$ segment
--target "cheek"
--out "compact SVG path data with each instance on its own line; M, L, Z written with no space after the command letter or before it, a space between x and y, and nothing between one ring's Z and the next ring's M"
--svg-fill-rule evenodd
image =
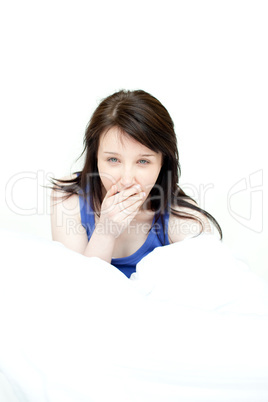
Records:
M147 195L149 194L152 188L155 184L157 180L160 170L158 172L158 168L157 170L153 169L153 170L148 171L142 175L140 175L137 177L137 181L141 186L143 190L144 191L145 191Z
M108 167L100 162L99 164L98 162L98 168L99 176L104 187L107 192L115 182L116 183L120 178L116 171L113 170L108 168Z
M106 191L108 191L114 183L115 184L121 178L116 176L111 174L107 172L108 173L102 172L99 173L101 181Z

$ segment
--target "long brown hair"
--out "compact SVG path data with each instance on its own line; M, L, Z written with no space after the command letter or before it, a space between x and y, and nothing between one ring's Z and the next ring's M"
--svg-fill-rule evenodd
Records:
M166 108L161 104L159 100L143 90L120 90L101 101L92 116L86 128L84 139L84 148L81 156L85 153L85 163L82 171L77 174L75 178L68 180L52 180L55 188L64 192L67 197L73 194L83 193L85 199L89 197L90 204L95 213L99 214L102 201L102 184L98 173L97 162L97 155L100 136L111 128L116 126L121 131L153 151L163 153L163 164L157 180L149 195L147 202L151 210L156 211L157 217L163 217L163 212L167 209L176 216L199 221L203 227L201 220L194 215L186 212L180 213L174 207L185 207L199 212L206 216L216 227L222 239L222 232L220 226L213 216L190 201L195 201L180 188L178 184L181 171L174 124Z

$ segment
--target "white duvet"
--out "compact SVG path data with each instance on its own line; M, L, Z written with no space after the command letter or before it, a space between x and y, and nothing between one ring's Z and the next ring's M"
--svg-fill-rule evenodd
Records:
M0 369L19 402L98 402L102 401L131 402L200 402L234 401L268 402L268 285L232 256L229 250L211 235L204 235L175 244L156 249L138 264L137 271L130 280L112 266L96 258L88 258L71 251L58 243L1 231L0 235L1 253L0 285Z

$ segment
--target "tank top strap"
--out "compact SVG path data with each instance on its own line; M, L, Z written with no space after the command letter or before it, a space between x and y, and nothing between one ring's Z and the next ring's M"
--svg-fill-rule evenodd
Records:
M151 230L153 230L159 239L162 244L162 245L166 245L170 244L168 234L169 215L169 211L165 210L164 214L160 215L155 215L152 228Z
M168 234L168 230L169 220L170 214L168 210L166 210L164 216L164 226L163 230L164 234L165 244L166 245L170 244Z
M88 238L89 240L95 228L95 217L94 212L90 204L89 198L84 196L82 192L78 192L79 197L80 213L82 226L85 228L87 233Z

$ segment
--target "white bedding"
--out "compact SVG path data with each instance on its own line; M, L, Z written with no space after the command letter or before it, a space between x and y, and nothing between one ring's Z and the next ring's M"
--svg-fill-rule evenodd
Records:
M0 285L0 369L19 402L97 402L101 401L134 402L186 402L233 401L268 402L268 284L257 277L244 265L235 259L224 245L210 235L204 235L175 244L157 249L140 262L130 281L114 267L96 258L90 259L69 250L58 243L6 232L0 230L1 252Z

